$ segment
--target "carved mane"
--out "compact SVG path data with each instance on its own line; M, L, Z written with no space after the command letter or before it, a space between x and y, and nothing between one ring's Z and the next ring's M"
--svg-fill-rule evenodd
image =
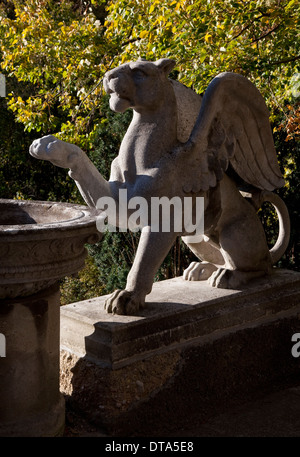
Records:
M202 96L199 95L191 89L185 86L181 83L174 80L169 80L172 84L177 104L177 138L180 142L185 143L189 138L196 121L199 114L202 100Z

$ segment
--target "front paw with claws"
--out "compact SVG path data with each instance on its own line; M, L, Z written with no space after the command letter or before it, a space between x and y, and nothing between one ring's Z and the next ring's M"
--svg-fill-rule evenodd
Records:
M145 306L145 299L139 295L132 291L122 290L116 290L105 302L104 309L109 313L121 315L133 315L137 314L139 310Z

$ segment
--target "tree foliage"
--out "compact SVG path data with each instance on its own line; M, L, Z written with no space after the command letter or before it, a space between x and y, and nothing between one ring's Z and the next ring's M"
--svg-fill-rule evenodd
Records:
M85 150L104 176L108 179L111 160L116 156L120 142L130 121L131 113L116 115L109 110L102 83L105 72L121 63L141 57L154 60L164 57L173 58L177 63L172 76L201 94L215 75L223 71L234 71L248 77L260 90L268 105L280 164L286 181L286 186L279 192L288 204L292 221L292 236L289 250L282 261L283 265L299 268L299 244L297 229L299 222L299 179L300 64L299 44L300 12L299 0L270 0L264 1L228 0L96 0L1 0L0 5L0 71L6 76L8 85L7 99L0 99L0 196L7 198L26 198L82 202L76 187L65 171L33 159L27 153L32 138L50 133L76 144ZM100 272L97 277L103 291L110 292L112 288L123 286L137 241L132 234L107 234L103 244L89 249ZM186 250L178 242L156 277L160 278L180 273L189 260ZM276 237L276 222L271 211L261 216L271 243ZM86 266L95 279L93 261ZM68 295L72 285L68 282Z
M101 78L109 66L111 58L101 23L88 7L79 11L74 8L74 2L68 0L56 1L50 0L26 1L14 0L14 15L10 18L3 7L0 27L2 62L2 69L8 77L14 77L19 82L28 82L30 90L25 94L16 87L9 95L8 106L15 114L16 120L24 125L26 131L34 130L42 134L55 133L63 139L75 142L88 150L92 143L94 130L101 116L101 101L102 93Z
M72 0L30 0L26 2L13 0L14 14L8 14L2 1L0 31L2 60L1 67L6 74L30 85L30 93L23 94L14 89L9 96L8 105L15 113L16 119L24 124L27 131L32 129L42 133L56 132L60 137L74 141L87 149L93 145L97 126L103 117L101 111L103 94L102 77L108 69L128 60L143 57L153 60L162 57L174 58L177 62L176 75L180 81L201 93L217 73L224 71L234 71L245 75L255 83L266 99L273 117L279 111L289 119L289 109L284 102L290 95L292 78L299 73L299 43L300 9L298 0L241 1L173 0L126 0L80 2L81 8ZM106 4L106 19L104 23L104 13L99 20L94 13Z
M117 0L109 4L109 15L106 22L107 29L106 33L112 40L116 39L121 50L120 60L124 62L135 57L144 57L151 60L160 57L176 58L180 81L201 93L216 74L225 71L235 71L249 77L259 88L271 109L280 107L291 88L290 83L292 76L299 72L299 61L300 57L299 44L300 8L298 0L286 1L271 0L267 1L199 0L155 0L133 1Z

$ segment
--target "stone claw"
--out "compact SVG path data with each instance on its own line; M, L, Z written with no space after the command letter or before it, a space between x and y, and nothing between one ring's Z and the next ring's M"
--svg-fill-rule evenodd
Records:
M194 281L207 280L213 273L213 272L217 270L216 266L210 263L204 262L192 262L188 267L188 268L184 270L183 277L185 280Z
M135 315L139 310L139 309L144 307L144 301L132 291L122 290L118 289L106 300L104 306L105 310L109 313L121 315Z

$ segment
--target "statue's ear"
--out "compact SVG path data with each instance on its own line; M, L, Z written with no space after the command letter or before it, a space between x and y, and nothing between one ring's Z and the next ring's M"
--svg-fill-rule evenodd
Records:
M164 72L166 76L169 74L176 64L175 60L164 58L161 59L155 62L155 65Z

